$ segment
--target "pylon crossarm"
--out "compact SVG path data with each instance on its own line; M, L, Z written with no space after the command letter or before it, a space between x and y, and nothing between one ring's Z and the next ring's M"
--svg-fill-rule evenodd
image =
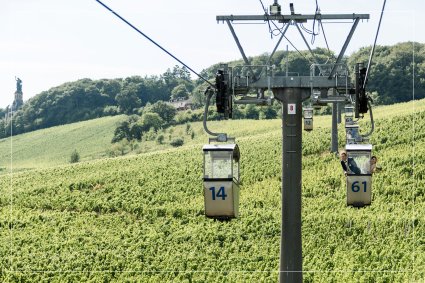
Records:
M357 26L359 21L359 18L357 18L354 22L352 27L342 48L337 59L333 68L329 76L330 79L335 73L337 65L340 63L345 53L347 47Z
M245 63L248 67L250 64L250 63L246 55L234 30L232 25L229 20L226 20L226 21L234 39L242 56ZM252 68L249 67L249 70L254 80L256 79L255 76L254 72L253 72Z
M287 23L284 29L281 33L281 36L278 41L267 62L266 65L269 65L273 56L276 51L282 40L285 35L286 32L289 27L289 23L288 25Z
M275 76L270 78L266 77L261 77L255 82L249 84L249 87L254 88L259 88L266 89L270 86L272 88L306 88L311 89L312 85L313 87L318 89L323 88L327 89L332 88L346 88L346 80L339 80L336 78L328 79L327 77L319 76L312 77L310 76Z
M369 20L369 14L358 14L352 13L354 14L317 14L303 15L299 14L289 15L283 15L279 14L273 15L224 15L216 16L216 21L257 21L265 21L274 20L285 23L292 21L299 22L304 22L308 20L357 20L355 19L364 20Z
M316 57L310 46L307 41L304 35L299 27L299 26L296 22L295 25L297 28L300 34L308 49L313 58L314 63L319 66L319 70L322 71L320 67Z

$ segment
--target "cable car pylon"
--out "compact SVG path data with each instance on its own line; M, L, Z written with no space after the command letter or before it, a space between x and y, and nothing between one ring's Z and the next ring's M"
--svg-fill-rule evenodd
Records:
M245 54L233 28L232 23L244 21L254 22L258 21L272 23L276 26L275 22L286 24L285 28L279 29L281 36L273 51L272 56L289 28L295 26L315 61L311 66L310 76L294 76L287 72L286 76L275 75L272 66L252 66L246 59L244 66L224 66L223 74L228 87L225 93L218 91L217 96L220 102L223 96L229 98L222 101L236 104L250 104L263 105L274 98L282 104L282 205L279 282L302 282L303 275L302 262L301 217L302 133L302 119L304 115L305 130L312 130L312 111L308 107L303 110L302 105L303 101L310 99L312 106L322 106L332 102L345 103L351 100L355 89L350 80L348 69L342 62L345 51L360 20L369 18L369 14L321 14L316 8L316 13L312 15L305 15L294 13L294 6L290 4L291 14L283 15L282 10L277 0L270 7L270 14L266 12L262 15L240 15L217 16L216 20L227 24L243 58L248 58ZM326 21L328 20L353 20L353 25L335 62L331 64L321 64L317 62L313 51L310 47L299 26L309 21ZM231 112L231 107L224 103L220 111L226 115ZM271 91L273 96L265 97L266 91ZM262 72L255 73L256 68L261 68ZM270 58L267 62L272 62Z

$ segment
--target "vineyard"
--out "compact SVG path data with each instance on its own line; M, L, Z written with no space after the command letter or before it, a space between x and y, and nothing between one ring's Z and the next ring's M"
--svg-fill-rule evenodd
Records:
M79 282L276 282L278 277L280 233L281 143L280 120L248 122L244 121L211 122L211 129L220 127L236 137L241 151L241 171L240 218L230 221L219 221L205 218L203 209L201 148L206 136L202 135L178 149L167 149L131 156L88 161L77 164L38 169L0 176L0 282L48 281ZM315 131L303 134L303 186L302 197L303 265L305 282L422 282L425 278L425 134L425 100L379 108L374 113L376 123L371 142L384 170L373 177L373 205L360 209L346 207L344 178L338 158L328 152L330 144L330 117L325 117L315 120ZM340 146L343 147L343 128L339 129ZM198 133L202 126L195 123L192 128ZM361 126L366 129L371 126L365 122Z
M4 139L0 139L0 171L10 171L10 158L11 146L13 151L13 167L14 171L25 170L35 168L49 167L69 163L69 159L71 152L75 149L80 153L82 160L88 160L105 157L105 148L110 147L113 134L114 128L119 121L123 119L123 116L113 116L60 126L53 127L45 129L14 136L12 142L10 138Z

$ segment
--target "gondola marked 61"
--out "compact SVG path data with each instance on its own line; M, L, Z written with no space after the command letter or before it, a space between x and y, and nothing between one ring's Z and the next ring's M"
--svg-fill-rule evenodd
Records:
M372 194L371 190L372 186L372 177L369 175L347 175L347 205L359 206L370 205L371 203L371 198Z

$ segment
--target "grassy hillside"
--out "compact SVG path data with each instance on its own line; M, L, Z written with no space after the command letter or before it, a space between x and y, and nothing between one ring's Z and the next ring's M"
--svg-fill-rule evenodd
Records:
M97 159L106 156L106 149L110 148L114 129L117 123L122 120L124 116L115 116L113 117L107 117L40 130L15 136L12 138L0 139L0 167L5 171L10 171L11 161L11 152L13 159L12 167L14 171L18 170L48 167L69 163L71 154L74 149L78 151L82 160Z
M181 148L163 150L126 157L91 161L0 176L0 282L52 280L57 281L82 281L199 282L276 282L278 277L280 230L280 201L281 145L280 120L269 121L234 121L210 123L211 129L222 129L236 136L241 150L241 177L240 218L227 222L215 221L204 217L203 212L201 143L206 139L200 134ZM330 117L315 119L316 130L304 134L303 153L303 234L304 278L306 282L420 282L425 280L425 219L425 163L425 100L376 109L374 113L377 121L372 143L384 169L373 178L373 206L360 209L346 207L344 181L338 159L327 152L330 142ZM197 134L202 126L194 123L193 128ZM183 126L173 130L173 133L183 130Z
M12 165L13 172L31 169L53 167L69 163L71 154L75 148L80 155L82 161L89 161L109 157L109 152L116 149L117 145L111 144L114 131L118 123L123 120L125 116L107 117L69 124L31 132L0 140L0 174L9 173ZM125 154L130 155L171 149L170 141L176 138L183 138L185 145L204 144L208 137L204 132L202 123L190 123L190 133L186 129L187 125L180 125L163 130L159 134L164 135L164 144L158 144L155 140L136 143L136 148L131 152L129 148L125 150ZM245 121L234 121L213 122L209 124L212 130L218 131L223 127L238 137L278 130L279 120L273 121L251 121L247 126ZM190 136L194 131L194 139Z
M15 136L12 138L0 139L0 174L9 173L11 168L11 154L12 158L12 168L14 172L30 169L52 167L69 163L72 151L76 149L80 155L82 161L88 161L108 157L110 151L117 147L110 144L117 123L125 119L123 115L113 117L107 117L60 126L49 128ZM164 136L164 144L160 145L155 141L145 141L138 143L133 151L125 150L126 154L136 154L164 150L172 148L169 144L174 138L183 138L185 145L200 145L206 142L208 137L203 130L202 123L191 123L189 135L186 130L187 125L181 125L169 128L159 133ZM231 121L209 122L209 126L212 130L217 132L224 129L239 139L260 134L275 132L280 134L280 120L258 121L248 121ZM425 99L414 103L404 103L391 106L378 107L374 111L376 118L387 118L415 111L415 107L420 110L425 104ZM323 131L330 131L330 116L315 117L314 124L316 130ZM341 126L340 130L341 142L343 139L343 130ZM322 144L325 142L317 140L316 142ZM194 132L194 138L191 137L191 132ZM308 135L316 135L316 131ZM328 148L327 144L323 148Z

